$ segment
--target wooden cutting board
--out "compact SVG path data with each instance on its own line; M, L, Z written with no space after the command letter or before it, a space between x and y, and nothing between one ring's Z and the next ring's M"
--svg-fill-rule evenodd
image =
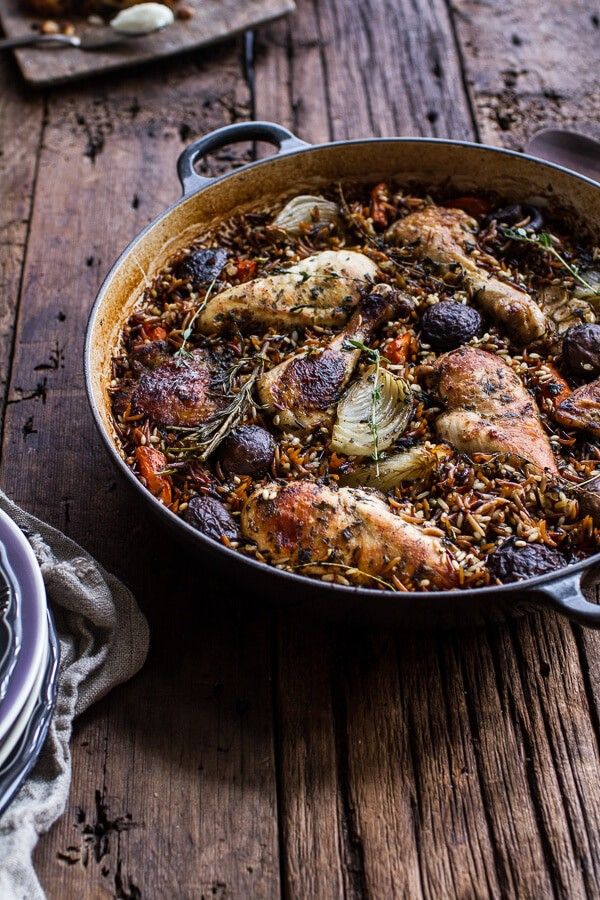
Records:
M294 0L185 0L186 6L193 7L194 15L186 21L176 20L172 26L161 32L101 51L84 51L74 48L31 48L16 50L15 55L23 75L28 82L38 86L52 85L107 71L149 62L214 43L292 12L295 8ZM31 33L33 23L41 21L28 14L25 3L20 0L0 0L0 21L7 37ZM85 19L73 17L72 21L78 32L90 27Z

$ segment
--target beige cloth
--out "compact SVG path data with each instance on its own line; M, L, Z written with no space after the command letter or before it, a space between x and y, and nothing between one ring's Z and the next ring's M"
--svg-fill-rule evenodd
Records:
M0 819L0 900L43 900L45 895L33 868L31 855L40 834L45 833L65 809L71 778L71 757L69 745L74 717L79 714L117 685L132 677L144 664L149 644L148 626L130 591L113 576L108 573L86 552L63 534L20 509L0 491L0 506L25 532L40 564L50 605L54 615L60 642L61 660L57 703L46 742L36 766L8 809Z

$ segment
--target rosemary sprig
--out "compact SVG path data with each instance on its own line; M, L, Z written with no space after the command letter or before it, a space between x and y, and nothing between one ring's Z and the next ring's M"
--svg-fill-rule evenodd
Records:
M600 297L600 288L595 287L586 280L579 272L579 267L567 261L561 253L556 249L553 238L550 234L543 232L539 234L534 234L527 232L525 228L518 228L514 229L504 227L503 234L509 239L526 243L536 246L549 253L560 262L564 269L570 273L575 280L594 296Z
M381 386L380 379L381 355L379 350L370 348L361 341L356 339L347 339L343 345L343 349L357 349L364 353L371 362L375 365L375 369L373 387L371 393L371 408L369 424L374 446L373 459L375 463L377 476L379 476L379 434L376 416L378 408L381 402Z
M194 325L199 316L206 306L210 297L217 280L217 276L215 276L209 286L204 298L198 306L190 320L185 328L182 332L182 343L173 356L180 361L187 357L191 356L190 352L187 348L187 343L193 332Z
M168 430L180 432L184 435L185 445L169 447L167 454L178 458L194 454L201 462L205 462L208 458L242 418L248 405L252 400L252 391L255 383L263 369L262 359L237 393L233 397L228 406L216 413L204 424L193 428L175 426ZM247 360L240 360L228 374L230 391L233 378Z

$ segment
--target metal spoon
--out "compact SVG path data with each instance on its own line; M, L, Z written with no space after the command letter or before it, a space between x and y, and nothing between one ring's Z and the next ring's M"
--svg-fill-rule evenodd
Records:
M80 35L48 34L42 34L36 33L0 40L0 50L32 46L43 47L51 45L62 45L90 51L97 50L127 42L131 39L143 37L161 30L167 26L161 26L152 30L138 33L125 33L119 32L109 27L92 29L84 32Z
M527 152L532 155L561 165L574 170L595 180L600 182L600 141L578 133L565 130L549 129L540 132L534 136L528 145Z

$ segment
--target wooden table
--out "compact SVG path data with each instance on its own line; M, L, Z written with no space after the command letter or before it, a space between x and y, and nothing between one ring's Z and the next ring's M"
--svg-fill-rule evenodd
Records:
M188 140L217 126L251 116L283 122L306 140L401 134L448 136L522 148L528 136L548 123L586 128L600 113L597 86L599 10L587 0L571 0L568 14L551 0L520 1L299 0L297 16L252 38L154 68L40 95L25 91L11 60L0 60L0 235L0 367L4 412L0 483L15 499L74 537L132 586L151 623L153 644L144 672L93 708L78 724L73 741L73 779L68 810L35 851L38 870L50 898L178 898L495 897L600 896L600 642L598 636L547 615L484 631L432 635L346 630L277 614L239 586L235 596L166 535L157 535L115 477L89 416L82 375L82 342L86 318L100 280L120 248L178 193L174 162Z

